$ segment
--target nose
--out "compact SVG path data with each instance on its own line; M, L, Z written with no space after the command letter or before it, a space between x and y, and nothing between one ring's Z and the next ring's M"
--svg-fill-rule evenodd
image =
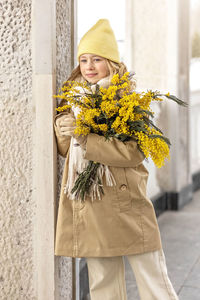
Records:
M94 65L92 61L93 60L88 60L87 64L87 68L90 69L94 69Z

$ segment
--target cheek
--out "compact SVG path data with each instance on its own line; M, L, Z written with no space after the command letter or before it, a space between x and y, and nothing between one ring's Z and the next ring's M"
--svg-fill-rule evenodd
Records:
M105 64L101 66L101 73L103 73L105 75L109 75L109 70L106 63Z

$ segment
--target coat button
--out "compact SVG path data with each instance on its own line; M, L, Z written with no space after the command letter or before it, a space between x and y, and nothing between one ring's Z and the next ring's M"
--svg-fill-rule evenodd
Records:
M120 190L123 191L125 191L127 189L127 185L123 184L120 186Z

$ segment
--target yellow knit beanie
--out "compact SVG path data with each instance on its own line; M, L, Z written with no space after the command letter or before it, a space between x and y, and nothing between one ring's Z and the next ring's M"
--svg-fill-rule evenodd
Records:
M93 27L89 29L89 31L85 33L85 34L80 41L78 48L78 60L81 55L87 53L95 54L102 57L106 58L115 62L120 63L120 59L118 49L117 42L113 31L108 20L106 19L100 19Z

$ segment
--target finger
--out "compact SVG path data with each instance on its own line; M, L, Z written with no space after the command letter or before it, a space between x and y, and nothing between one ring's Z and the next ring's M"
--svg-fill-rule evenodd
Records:
M75 121L71 121L67 120L65 121L60 122L60 126L74 125L77 123Z
M58 122L59 123L60 122L66 118L66 115L61 115L63 116L58 116L56 119L56 124Z
M55 122L57 127L61 125L60 124L61 121L58 117L58 120L57 118Z
M75 119L74 116L70 115L65 115L65 119Z
M73 136L74 132L73 134L73 131L67 131L69 130L61 132L61 135L69 136Z
M75 118L67 117L63 119L62 118L61 122L74 122L77 120Z
M77 127L71 124L63 124L65 125L61 125L60 128L74 128L75 129Z
M75 129L75 127L60 127L60 131L62 132L67 131L74 131Z

